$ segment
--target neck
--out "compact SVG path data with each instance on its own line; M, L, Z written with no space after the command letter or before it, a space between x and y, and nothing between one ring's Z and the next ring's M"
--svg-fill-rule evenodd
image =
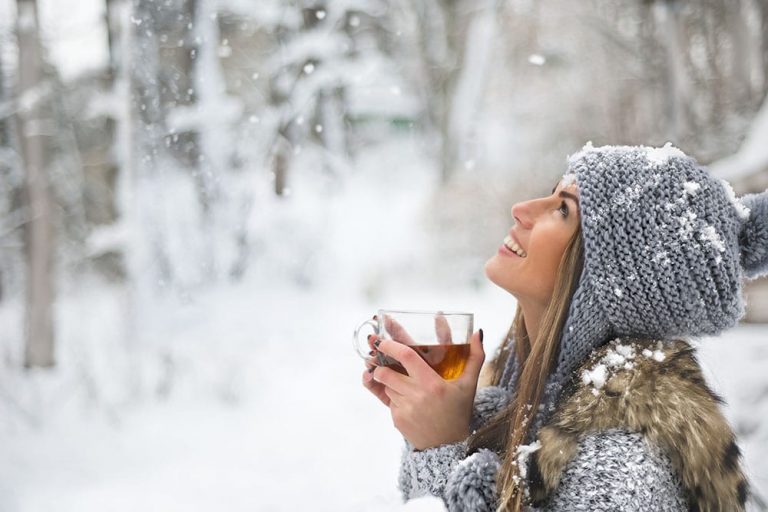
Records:
M540 322L544 312L545 307L537 304L521 304L522 312L528 338L533 344L538 337Z

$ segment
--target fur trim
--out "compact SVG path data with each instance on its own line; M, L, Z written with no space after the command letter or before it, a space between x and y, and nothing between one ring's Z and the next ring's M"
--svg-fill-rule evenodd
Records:
M703 512L728 511L744 511L748 492L748 485L740 464L740 452L733 432L718 406L722 401L706 384L692 347L683 340L668 341L617 339L594 351L577 374L580 380L574 381L565 393L551 420L538 432L542 447L533 456L534 469L529 476L529 489L533 504L543 505L558 486L565 466L575 455L581 438L591 432L619 428L641 433L647 442L662 449L670 459L683 484L691 510Z

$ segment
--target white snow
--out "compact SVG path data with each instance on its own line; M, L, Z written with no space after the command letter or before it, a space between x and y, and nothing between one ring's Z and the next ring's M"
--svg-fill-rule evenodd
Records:
M612 351L605 356L604 361L607 366L614 367L625 365L624 364L626 360L626 357L616 351Z
M613 373L621 369L630 370L634 368L634 363L631 361L636 358L636 353L634 344L623 344L622 338L617 338L609 342L609 348L607 352L593 368L582 372L582 382L586 385L591 383L593 386L592 392L596 397L602 388Z
M666 163L670 157L686 157L686 155L679 149L673 146L671 142L667 142L662 148L649 147L645 147L647 159L655 165L661 165Z
M712 225L707 225L701 229L701 239L713 246L717 250L721 252L725 252L725 246L724 242L717 231Z
M656 263L660 263L665 266L669 264L671 261L668 256L668 251L662 250L660 251L659 251L652 257L652 261Z
M103 22L105 3L99 0L79 0L75 2L63 2L56 0L38 0L38 17L40 21L41 34L46 43L46 51L64 80L71 81L84 73L102 70L108 61L107 32Z
M306 509L335 511L444 510L440 500L427 498L401 505L396 485L402 439L393 427L387 409L361 387L362 362L351 350L351 329L383 303L397 303L407 307L471 308L486 334L488 354L505 334L511 305L503 293L489 287L477 295L402 289L372 302L337 293L264 290L256 283L197 295L187 305L168 303L153 323L138 331L137 346L149 349L148 338L170 341L171 387L164 398L147 388L137 398L122 394L120 382L167 370L148 368L131 378L132 366L120 362L112 334L122 326L119 290L89 288L86 293L70 294L57 306L58 315L67 320L62 342L63 361L80 362L55 374L37 373L33 378L34 390L15 406L31 411L28 421L9 402L3 402L0 471L0 510L11 512L76 512L149 510L203 512L224 508L233 512L258 510L289 511ZM766 326L741 326L717 338L703 340L701 356L715 389L727 399L726 414L740 433L748 469L758 490L766 491L768 429L762 420L768 413L768 404L760 393L768 383L764 370L768 355L765 345ZM18 332L8 305L0 310L0 325L5 333ZM6 373L0 379L4 389L18 389L21 377ZM92 399L86 393L88 380L112 386L94 388ZM627 357L629 345L616 345L615 353ZM147 354L133 352L133 362L148 361ZM35 413L35 403L48 409L45 417ZM593 375L600 383L602 369Z
M738 216L742 219L748 219L750 214L750 209L743 204L737 197L730 183L724 179L720 179L720 183L724 188L730 202L736 210Z
M607 379L608 375L607 367L603 364L598 364L590 370L584 370L582 374L582 382L585 384L592 384L595 389L601 389L604 385Z
M701 186L698 182L688 181L683 183L684 190L686 194L693 196L694 195L698 192L701 187Z
M627 345L617 344L615 347L615 351L619 354L626 358L634 358L635 354L635 350L633 345Z
M562 176L561 181L561 188L565 189L576 183L576 174L574 173L567 173Z
M663 147L652 147L641 145L635 146L617 145L593 146L592 141L588 141L580 150L569 157L569 161L577 159L589 152L603 153L617 151L630 151L639 148L644 150L647 158L650 163L655 166L661 165L667 162L670 157L686 157L685 153L673 146L671 142L667 142Z
M517 447L516 454L516 459L520 476L524 478L527 478L528 459L530 456L541 448L541 444L538 440L528 445L521 445Z

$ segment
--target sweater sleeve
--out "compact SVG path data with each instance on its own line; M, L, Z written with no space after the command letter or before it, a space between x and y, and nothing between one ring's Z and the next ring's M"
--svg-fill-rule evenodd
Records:
M495 501L495 474L498 468L499 460L495 453L483 449L467 458L465 442L444 445L416 452L406 440L402 456L398 484L404 500L430 494L443 498L450 511L469 510L493 510L492 505ZM478 389L475 399L470 426L474 431L484 424L506 404L508 399L506 389L494 386ZM482 502L487 502L488 508L476 508ZM472 508L467 508L466 504L471 504Z
M663 512L684 512L689 510L681 483L668 458L658 449L647 444L640 434L615 429L588 434L580 443L577 454L565 467L559 486L547 504L539 510L543 512L561 512L577 510L587 510L601 512L620 510L630 512L638 512L651 510Z
M448 444L422 451L415 451L407 442L402 461L399 482L404 501L431 493L442 498L449 512L492 512L497 501L496 476L500 463L499 457L490 450L482 449L467 457L465 443Z

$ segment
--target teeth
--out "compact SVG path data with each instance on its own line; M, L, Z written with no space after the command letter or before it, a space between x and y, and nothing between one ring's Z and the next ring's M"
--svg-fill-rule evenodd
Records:
M504 239L504 245L511 250L521 257L526 257L527 253L515 243L508 234Z

